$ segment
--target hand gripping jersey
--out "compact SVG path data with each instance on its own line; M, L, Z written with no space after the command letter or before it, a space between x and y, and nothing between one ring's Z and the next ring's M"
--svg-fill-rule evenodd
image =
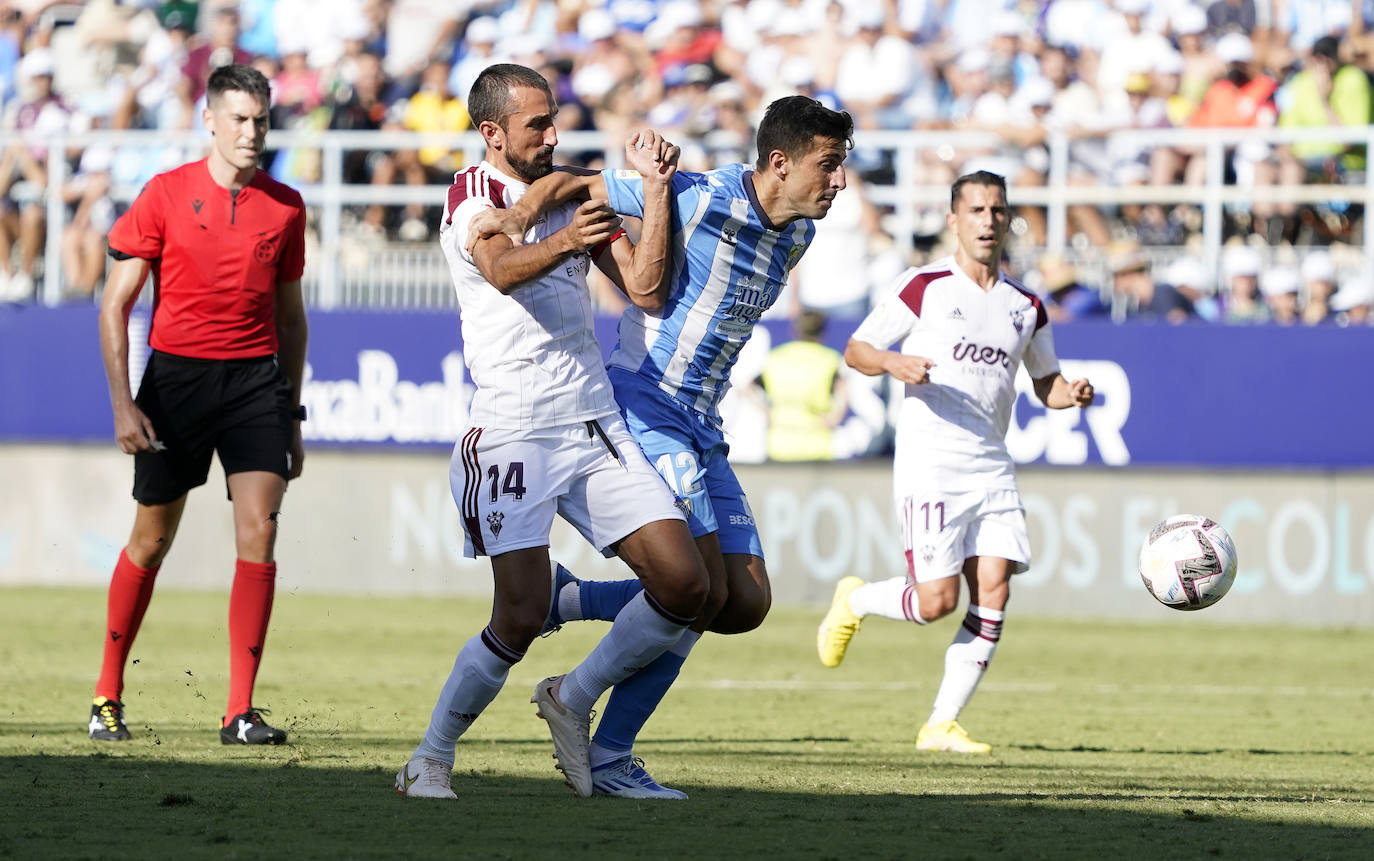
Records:
M1048 317L1039 297L1005 274L986 292L960 269L951 256L922 267L908 269L854 333L853 338L883 349L900 340L902 354L926 357L935 363L927 384L907 385L898 424L894 474L932 480L945 487L1015 488L1013 466L1004 441L1016 396L1015 375L1022 362L1032 378L1041 378L1059 371Z
M610 365L638 373L680 401L719 422L717 405L729 386L729 372L761 315L775 303L792 267L798 262L815 232L813 221L801 218L779 229L769 221L754 193L751 169L741 163L706 173L677 172L673 180L672 266L670 295L664 308L654 313L632 306L621 317L618 343L610 359ZM635 171L603 170L610 206L622 214L643 217L643 178Z
M543 276L504 295L486 281L464 247L471 218L486 207L509 208L529 187L485 162L457 173L448 194L439 238L458 295L465 360L477 390L470 408L469 423L476 428L530 429L575 423L619 412L593 330L593 313L586 281L592 254L580 253L564 260ZM525 235L525 244L534 244L569 224L579 204L571 203L545 214Z

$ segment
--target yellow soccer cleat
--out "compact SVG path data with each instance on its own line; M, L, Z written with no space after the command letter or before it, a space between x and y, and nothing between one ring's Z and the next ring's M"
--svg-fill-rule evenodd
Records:
M991 745L972 740L967 733L957 721L950 720L933 724L927 723L923 725L918 734L916 746L918 750L944 751L971 754L988 754L991 750Z
M833 668L839 666L843 659L850 641L860 628L862 619L851 611L849 604L849 595L866 581L854 575L838 580L829 610L818 628L817 645L819 659L824 666Z

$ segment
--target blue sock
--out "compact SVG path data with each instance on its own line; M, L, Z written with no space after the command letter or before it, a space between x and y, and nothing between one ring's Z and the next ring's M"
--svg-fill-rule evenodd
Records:
M609 750L627 752L632 750L636 738L679 674L687 656L670 650L664 653L633 675L613 687L592 741L593 743Z
M636 577L627 580L609 581L580 580L579 593L582 620L593 620L614 621L619 612L644 588L642 584Z

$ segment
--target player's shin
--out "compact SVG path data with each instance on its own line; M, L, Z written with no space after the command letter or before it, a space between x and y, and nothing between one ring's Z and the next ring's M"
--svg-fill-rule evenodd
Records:
M624 580L610 581L581 581L577 591L580 604L580 614L577 618L588 620L614 621L620 613L633 598L643 590L643 583L637 577Z
M584 661L566 675L557 693L558 700L566 707L579 714L588 714L596 700L607 690L647 665L680 639L690 620L677 617L662 608L644 591L633 598L617 616L611 628Z
M905 576L860 585L849 594L849 606L852 612L861 618L871 615L902 621L909 621L923 625L929 622L920 615L919 599L914 581Z
M956 720L973 695L995 652L1001 633L1004 612L970 605L963 621L946 653L944 677L938 690L929 724Z
M229 607L230 687L225 720L232 721L235 716L248 712L252 707L252 697L256 676L261 663L266 635L273 605L277 567L274 562L260 563L237 559Z
M672 647L638 672L613 687L590 747L590 760L593 767L621 758L632 750L638 735L677 677L689 653L701 635L688 629Z
M159 566L144 568L134 565L125 552L121 552L113 573L108 594L106 635L101 672L95 692L97 696L119 701L124 685L124 671L128 656L151 598Z
M503 687L511 667L523 657L525 653L512 650L488 628L469 640L460 651L436 703L428 729L411 757L425 757L442 761L451 765L454 760L456 743Z

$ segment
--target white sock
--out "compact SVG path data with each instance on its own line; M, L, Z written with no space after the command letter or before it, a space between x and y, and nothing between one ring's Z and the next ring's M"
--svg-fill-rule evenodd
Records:
M681 639L686 626L670 620L650 605L647 591L641 591L619 612L610 629L585 660L566 675L557 693L558 700L565 706L581 714L589 714L597 699L608 689L648 664Z
M848 597L851 611L860 617L876 615L901 621L910 621L923 625L928 622L919 615L919 603L915 583L904 576L864 584L853 590Z
M622 758L628 754L632 754L633 750L615 750L602 746L594 740L589 745L590 764L593 768ZM682 657L685 661L694 646L701 637L700 633L688 629L684 631L678 641L666 651Z
M456 743L502 688L511 667L523 654L515 652L492 634L489 628L470 639L459 652L451 672L443 687L432 714L430 723L423 739L412 754L412 758L422 756L454 764Z
M566 621L576 621L582 619L582 612L580 596L580 582L575 581L565 585L559 592L557 596L557 607L559 617Z
M973 695L995 652L1001 631L1005 611L988 609L970 605L963 621L946 653L945 660L945 673L935 699L934 707L928 723L956 720Z

